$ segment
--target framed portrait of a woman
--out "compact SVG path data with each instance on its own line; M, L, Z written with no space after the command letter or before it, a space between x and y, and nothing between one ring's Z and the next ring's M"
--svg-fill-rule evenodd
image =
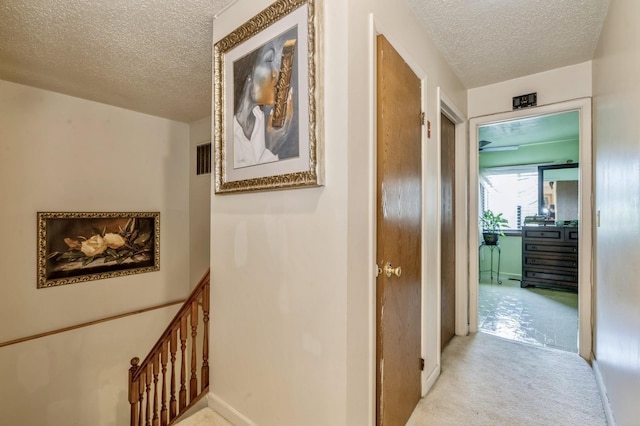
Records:
M214 44L214 74L213 79L214 101L213 127L215 154L215 193L222 193L317 186L322 185L321 114L321 98L318 69L320 65L318 0L279 0Z

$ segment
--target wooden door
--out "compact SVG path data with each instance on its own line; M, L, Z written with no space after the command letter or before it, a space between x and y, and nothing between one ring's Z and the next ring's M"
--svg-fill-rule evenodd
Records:
M390 263L392 268L400 267L402 271L396 270L389 276L383 271L377 278L377 422L380 426L405 425L420 398L421 354L421 215L422 208L421 193L421 82L384 37L378 35L377 60L377 259L379 267L384 269L385 264Z
M445 347L453 337L455 332L455 242L455 125L443 113L441 119L441 349Z

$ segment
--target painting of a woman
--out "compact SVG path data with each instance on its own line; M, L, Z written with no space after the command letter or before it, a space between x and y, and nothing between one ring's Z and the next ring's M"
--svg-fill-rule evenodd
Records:
M285 117L282 124L273 125L274 104L276 103L276 88L282 63L282 48L285 43L296 39L296 28L292 28L279 36L239 59L233 64L234 96L234 148L233 163L235 169L278 161L298 155L297 118L296 91L297 67L293 66L293 73L286 97Z

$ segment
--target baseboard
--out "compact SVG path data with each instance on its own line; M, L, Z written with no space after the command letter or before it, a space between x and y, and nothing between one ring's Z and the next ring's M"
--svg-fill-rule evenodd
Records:
M522 280L522 276L521 274L513 273L501 273L501 275L503 275L508 279L516 281L520 281Z
M603 405L608 426L616 426L615 418L613 414L612 408L608 397L606 389L597 360L593 356L592 361L592 366L596 380Z
M209 407L211 408L226 419L235 426L257 426L257 424L239 412L218 396L210 392L207 397Z
M521 274L511 273L500 272L500 277L502 281L506 280L521 281ZM485 279L488 281L490 278L490 274L489 270L484 271L483 269L479 275L480 280L481 279ZM494 278L495 281L497 277L497 273L495 270L493 272Z

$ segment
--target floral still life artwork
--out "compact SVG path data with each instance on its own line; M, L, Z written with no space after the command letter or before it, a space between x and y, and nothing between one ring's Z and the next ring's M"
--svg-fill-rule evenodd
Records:
M81 282L132 274L159 270L159 213L55 213L39 212L38 217L38 288Z

